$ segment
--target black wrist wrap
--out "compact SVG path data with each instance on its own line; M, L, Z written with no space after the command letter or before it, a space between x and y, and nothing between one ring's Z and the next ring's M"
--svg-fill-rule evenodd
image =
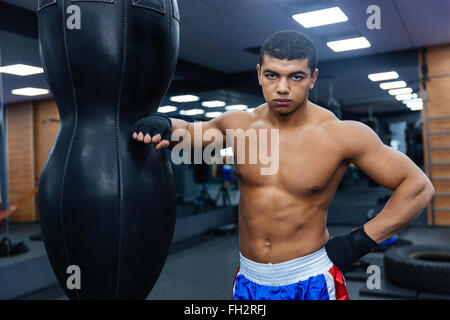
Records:
M349 233L332 237L325 246L327 253L330 259L339 269L344 270L349 267L355 262L365 255L373 250L378 244L366 234L362 226L352 230Z
M172 123L171 119L167 115L158 113L153 115L143 118L135 122L131 129L130 134L134 132L138 133L142 132L144 136L148 134L152 137L160 133L162 140L166 140L171 141L172 129Z

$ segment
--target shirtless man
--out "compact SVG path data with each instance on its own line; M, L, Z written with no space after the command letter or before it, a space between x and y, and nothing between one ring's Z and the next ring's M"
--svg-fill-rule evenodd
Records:
M261 49L260 62L257 66L257 75L266 103L258 107L251 113L244 111L229 111L210 121L193 123L160 115L149 116L138 121L133 128L133 139L148 144L154 144L157 150L169 147L170 133L181 128L195 140L200 139L203 147L211 142L194 136L194 126L200 125L204 131L211 129L218 129L225 139L226 129L279 129L279 170L273 175L261 175L261 164L236 164L240 179L239 228L240 264L233 288L233 299L348 299L345 282L340 269L347 267L372 250L379 243L391 237L414 220L432 198L434 189L429 179L407 156L382 143L372 129L358 121L341 121L331 112L307 100L309 91L314 87L318 74L315 46L307 36L295 31L282 31L274 34L265 41ZM351 162L357 166L377 183L395 191L384 208L373 220L349 233L330 238L326 227L327 212L337 188ZM256 146L246 145L245 151L249 152ZM242 150L234 150L235 157Z

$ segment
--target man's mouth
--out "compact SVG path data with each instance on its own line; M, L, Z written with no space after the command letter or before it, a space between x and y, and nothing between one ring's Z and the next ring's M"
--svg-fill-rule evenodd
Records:
M292 100L284 99L278 99L274 100L275 105L280 106L287 106L291 101Z

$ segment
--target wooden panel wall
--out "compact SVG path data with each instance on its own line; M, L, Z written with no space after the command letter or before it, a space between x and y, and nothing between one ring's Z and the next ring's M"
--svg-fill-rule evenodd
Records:
M34 179L36 188L38 185L38 181L44 165L54 143L59 127L59 115L55 101L52 99L35 101L33 105L34 131L34 147L35 153L34 160L35 172ZM36 196L36 219L39 219L39 210Z
M7 143L8 163L9 185L9 202L11 206L27 193L34 189L34 170L33 123L32 102L26 102L8 105L6 110L7 124ZM32 201L28 201L15 212L11 217L11 221L20 222L35 221L35 202L33 198Z
M23 196L38 186L38 180L46 160L55 140L59 127L59 115L56 104L53 99L7 105L8 160L9 180L9 201L10 205L15 204ZM11 217L11 221L16 222L33 222L39 220L38 203L37 195L24 204Z
M425 164L428 176L430 177L436 190L436 194L433 200L428 207L428 221L430 225L450 225L450 58L450 45L446 45L427 48L425 58L428 68L428 75L429 79L426 83L426 88L422 85L421 90L423 99L426 92L428 100L423 102L427 105L422 112L425 158ZM419 65L422 65L422 54L419 57ZM421 77L423 77L421 68L419 68Z

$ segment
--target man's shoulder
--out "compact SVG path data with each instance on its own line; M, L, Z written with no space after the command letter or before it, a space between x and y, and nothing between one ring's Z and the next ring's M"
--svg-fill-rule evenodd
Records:
M316 114L314 118L316 119L316 123L322 128L326 131L332 134L337 134L341 133L345 135L354 132L370 129L371 128L361 122L353 120L342 120L337 117L333 112L323 107L314 104L314 110Z
M337 118L331 120L331 119L324 123L325 127L332 133L337 135L341 135L344 137L348 137L353 139L358 136L360 137L364 136L368 134L370 135L374 134L376 135L374 131L370 127L363 123L359 121L353 120L341 120Z
M336 130L339 123L341 121L334 113L327 109L318 105L314 104L312 104L313 116L312 118L315 126L317 126L324 130L328 132L335 130Z
M251 123L255 121L259 116L260 111L255 109L252 113L246 110L228 110L218 117L213 121L218 129L224 133L229 129L248 128Z
M336 119L332 120L329 120L324 126L327 135L334 145L339 148L343 158L348 159L354 159L365 152L370 149L375 149L380 150L379 147L383 145L375 132L367 125L361 122L353 120L345 120Z
M260 117L263 111L264 105L261 105L253 109L252 111L242 110L231 110L227 111L222 115L221 120L224 121L236 123L237 122L246 121L250 121Z
M330 111L321 107L317 111L317 125L333 143L343 148L347 146L362 145L360 144L378 139L377 135L370 127L363 123L355 120L342 120L340 119Z

